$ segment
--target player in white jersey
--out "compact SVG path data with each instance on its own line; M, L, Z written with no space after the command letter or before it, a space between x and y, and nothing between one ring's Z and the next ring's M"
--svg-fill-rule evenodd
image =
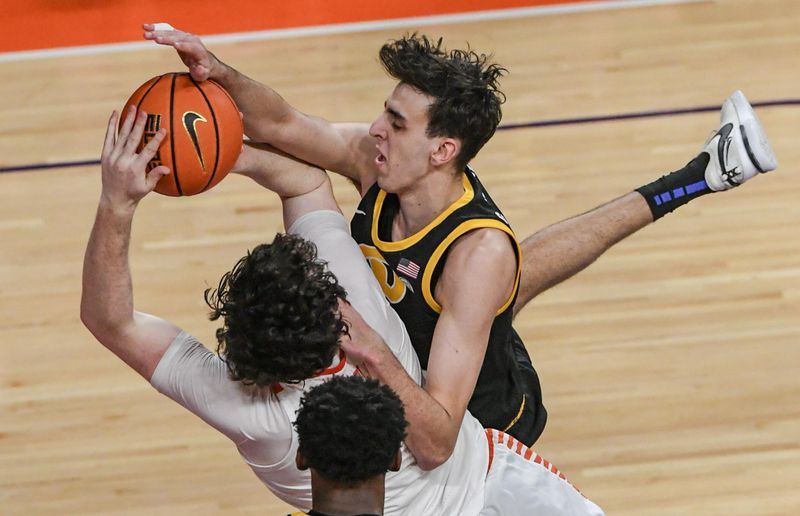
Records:
M131 109L115 138L116 112L109 121L102 157L103 190L85 258L81 318L97 339L170 398L176 400L233 441L245 462L277 496L297 507L308 510L311 500L310 475L296 467L297 437L291 426L304 391L334 375L352 375L358 371L338 348L338 339L345 331L342 314L356 327L368 324L382 338L418 385L422 382L421 371L404 326L387 301L349 233L347 223L339 211L325 173L268 151L247 148L238 165L242 172L282 196L285 226L290 234L258 247L240 260L206 299L225 324L218 332L222 354L214 355L188 334L163 319L135 311L127 253L133 216L139 201L154 188L159 178L170 172L162 166L145 173L145 167L165 135L162 129L138 155L135 151L147 117ZM496 443L470 414L462 422L454 452L446 462L430 472L420 469L404 445L400 470L386 476L385 514L528 514L533 506L549 507L558 514L601 514L600 510L543 463L524 459L527 449L512 442ZM256 328L238 325L241 315L260 322ZM250 340L243 355L233 343ZM288 284L299 279L303 291ZM351 306L341 300L345 289ZM259 362L265 366L258 371L252 367ZM281 350L279 344L293 345Z

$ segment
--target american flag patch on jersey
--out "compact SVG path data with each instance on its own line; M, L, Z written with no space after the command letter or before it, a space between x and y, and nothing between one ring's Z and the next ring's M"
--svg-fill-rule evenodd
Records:
M413 279L416 279L420 271L420 267L415 263L403 257L399 262L396 268L398 272L403 274Z

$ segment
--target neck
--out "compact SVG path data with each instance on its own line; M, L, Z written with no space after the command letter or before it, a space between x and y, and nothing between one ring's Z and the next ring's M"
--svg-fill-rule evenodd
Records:
M383 514L384 500L384 475L380 475L353 486L343 486L320 475L312 469L311 473L312 481L312 509L333 516L350 516L360 514Z
M430 173L411 190L403 192L398 192L399 210L393 222L392 233L393 240L400 240L408 237L420 231L462 196L464 192L462 174L451 170L443 170Z

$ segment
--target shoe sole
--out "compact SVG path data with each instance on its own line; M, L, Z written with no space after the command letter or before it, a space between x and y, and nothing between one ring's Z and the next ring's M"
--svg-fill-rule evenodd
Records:
M728 99L732 102L735 111L740 122L740 128L742 133L744 145L751 160L760 173L764 173L773 170L777 167L777 159L770 145L763 127L750 104L742 92L738 90Z

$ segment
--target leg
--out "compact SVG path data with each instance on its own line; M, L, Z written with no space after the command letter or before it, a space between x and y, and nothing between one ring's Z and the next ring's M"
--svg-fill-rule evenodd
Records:
M762 126L744 95L738 90L722 106L720 127L705 145L702 152L685 167L591 211L545 228L525 239L521 244L523 259L519 292L514 308L514 316L534 297L586 268L613 245L657 219L695 198L709 193L731 189L758 175L776 168L777 162Z
M534 297L579 272L591 264L607 250L619 241L649 224L653 221L653 216L643 196L637 192L632 192L609 203L583 214L552 225L537 232L525 239L521 244L523 260L518 296L514 308L514 316Z

